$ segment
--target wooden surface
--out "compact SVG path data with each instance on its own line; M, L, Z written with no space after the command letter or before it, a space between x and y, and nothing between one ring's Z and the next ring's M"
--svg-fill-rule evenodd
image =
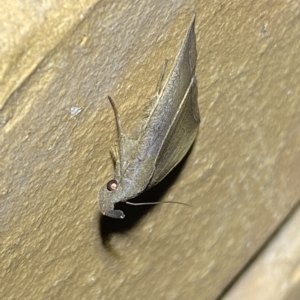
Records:
M299 231L300 223L300 210L298 206L288 217L284 224L266 245L258 256L246 271L232 287L222 300L238 300L242 299L247 300L297 300L300 296L300 253L299 255L300 241Z
M3 27L1 54L0 169L0 259L0 299L214 299L219 296L293 208L300 197L300 116L300 74L299 3L234 1L220 4L209 1L181 1L137 1L114 3L105 0L98 3L65 1L63 8L58 1L43 2L43 6L15 5L0 16ZM109 151L116 138L115 121L106 97L109 93L117 103L125 130L133 130L154 91L164 59L169 58L171 67L194 11L197 15L196 28L198 55L197 71L201 120L199 135L188 157L161 185L140 197L139 200L188 202L192 207L168 204L151 207L125 207L125 220L101 219L97 204L97 191L114 173Z

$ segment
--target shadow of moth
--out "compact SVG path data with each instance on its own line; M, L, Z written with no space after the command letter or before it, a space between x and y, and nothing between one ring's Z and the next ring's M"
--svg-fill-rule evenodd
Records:
M174 65L162 89L159 88L149 111L149 115L139 123L137 137L130 136L123 133L117 108L112 98L108 97L114 111L118 133L118 145L112 148L111 152L115 168L114 179L110 181L99 190L98 195L100 210L104 216L120 219L125 217L123 211L114 209L114 204L126 201L135 197L158 183L182 160L194 141L198 131L200 120L197 98L197 83L195 72L197 57L195 30L195 16L194 16L177 55Z

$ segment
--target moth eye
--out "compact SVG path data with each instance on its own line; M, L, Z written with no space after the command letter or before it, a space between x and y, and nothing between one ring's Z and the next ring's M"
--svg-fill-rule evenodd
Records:
M110 180L107 184L107 190L111 191L116 190L118 186L118 182L117 181L113 179L114 180Z

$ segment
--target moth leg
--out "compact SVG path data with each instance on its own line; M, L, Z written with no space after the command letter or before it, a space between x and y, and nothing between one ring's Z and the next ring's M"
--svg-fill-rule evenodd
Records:
M120 177L121 173L120 161L119 154L118 150L116 146L112 146L110 150L111 157L113 161L114 165L115 173L115 177L118 178Z
M157 84L156 89L156 93L157 95L160 94L162 88L162 84L164 77L168 62L168 61L166 58L163 64L162 68Z
M115 146L112 146L110 149L111 158L112 158L114 165L117 163L118 159L118 155L117 150Z

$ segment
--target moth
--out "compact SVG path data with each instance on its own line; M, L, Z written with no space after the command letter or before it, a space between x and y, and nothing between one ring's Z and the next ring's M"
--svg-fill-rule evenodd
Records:
M117 108L112 98L108 97L114 112L118 134L118 146L112 147L111 154L115 169L114 178L101 188L98 193L99 208L103 215L114 218L123 219L125 215L122 210L114 210L114 205L119 202L124 202L135 197L158 183L181 161L188 151L195 139L199 128L200 118L197 97L197 81L195 72L197 57L195 27L195 16L194 16L179 50L173 68L163 86L155 95L148 114L139 124L136 136L131 136L123 133Z

